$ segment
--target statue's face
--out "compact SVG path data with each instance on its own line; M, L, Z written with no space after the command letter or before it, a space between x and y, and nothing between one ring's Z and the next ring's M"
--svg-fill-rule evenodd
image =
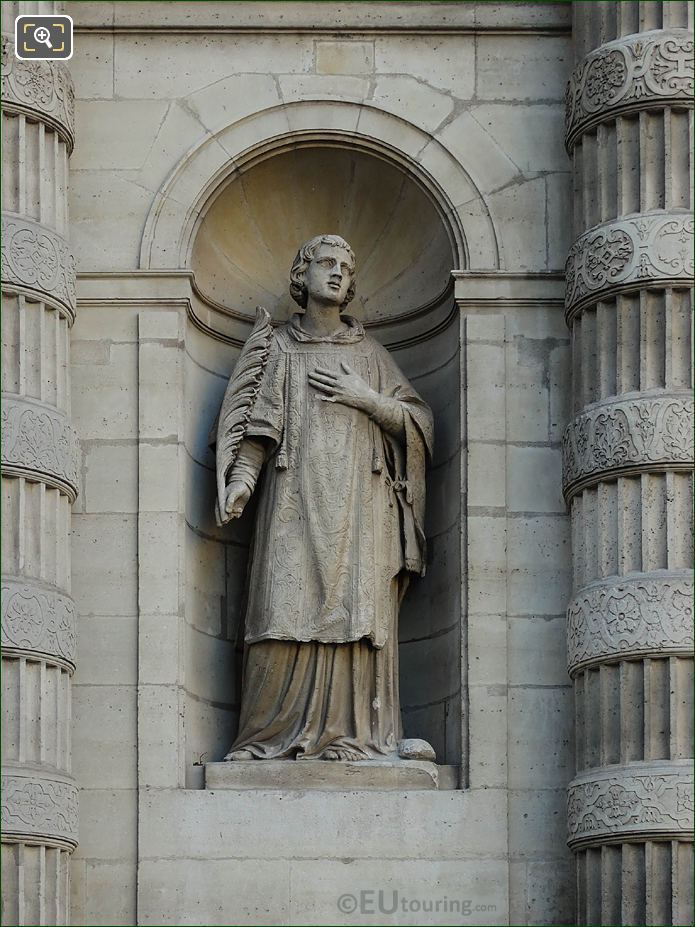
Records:
M306 285L309 298L316 302L331 305L342 305L345 301L348 290L352 282L353 271L350 256L344 249L337 246L323 243L319 247L305 274L304 281Z

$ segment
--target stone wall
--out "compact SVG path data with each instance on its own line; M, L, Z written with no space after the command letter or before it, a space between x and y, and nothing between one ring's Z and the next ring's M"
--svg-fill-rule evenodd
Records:
M470 899L478 923L569 923L573 916L573 875L566 840L565 788L573 773L572 692L566 673L563 612L570 597L569 521L561 495L560 441L569 415L569 340L562 313L562 269L570 238L570 164L563 148L563 94L571 62L568 9L562 4L406 4L309 4L261 3L197 3L192 23L182 4L68 4L76 24L77 129L83 142L74 154L70 197L80 313L72 333L73 417L84 450L83 490L73 523L73 591L80 617L80 659L75 681L74 757L81 793L80 843L73 864L74 923L356 922L336 908L338 896L382 888L412 899ZM447 765L457 767L461 789L437 792L203 792L199 758L218 759L233 737L238 681L237 623L246 528L213 528L206 434L257 300L283 313L284 275L305 220L282 211L283 223L266 222L282 272L231 252L234 235L221 248L242 273L214 280L214 248L226 231L216 224L215 203L231 203L240 183L251 197L255 179L288 148L295 151L292 170L274 191L283 211L323 182L302 167L320 150L347 151L360 164L365 302L359 311L434 406L439 438L430 484L428 523L432 563L403 612L401 649L405 720L410 733L431 737ZM400 203L422 194L433 212L408 211L380 247L390 260L422 224L428 234L403 264L407 287L399 291L395 269L382 295L365 253L375 231L390 175L382 163L407 181ZM441 234L452 260L439 287L424 277L426 240ZM349 203L328 218L360 232Z

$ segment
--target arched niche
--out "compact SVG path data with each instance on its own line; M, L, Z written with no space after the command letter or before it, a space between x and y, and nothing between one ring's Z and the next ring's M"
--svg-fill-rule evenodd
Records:
M284 149L310 144L330 144L369 152L403 168L411 178L428 191L452 237L452 244L457 256L453 269L494 270L500 263L497 234L484 199L465 168L442 143L412 123L366 103L306 99L262 110L201 139L177 164L155 196L143 229L140 252L140 268L154 270L189 268L197 231L217 195L234 177ZM483 160L485 152L473 148L470 156ZM483 164L473 165L482 174Z
M176 244L178 259L194 276L193 322L187 337L186 378L188 471L186 613L186 748L188 763L205 753L208 759L220 759L236 732L241 676L243 598L253 507L240 521L220 530L213 522L214 460L206 439L241 344L249 331L256 304L265 305L280 323L294 310L288 291L289 268L299 244L321 231L341 234L353 245L358 261L357 296L349 309L364 322L371 334L387 346L404 372L434 410L436 433L435 455L428 473L428 572L412 583L401 612L400 633L401 697L406 735L431 740L442 763L461 764L462 682L461 523L462 517L459 326L450 271L466 267L469 251L461 220L439 183L407 158L370 139L323 130L267 141L217 174L218 186L204 185ZM157 250L157 230L150 226L150 259Z
M359 260L359 287L349 311L370 327L390 327L419 314L423 316L446 300L450 307L451 270L458 258L448 231L429 195L401 167L366 151L332 144L306 141L275 153L237 176L219 193L197 228L190 260L198 292L206 303L252 322L257 304L264 304L275 320L286 321L297 308L288 294L288 271L299 244L321 233L338 230L350 242ZM431 327L431 318L423 326Z

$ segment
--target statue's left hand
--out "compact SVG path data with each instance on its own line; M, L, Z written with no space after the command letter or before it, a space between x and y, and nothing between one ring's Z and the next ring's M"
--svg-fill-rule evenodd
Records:
M225 514L231 518L239 518L243 512L245 506L251 495L251 489L244 483L240 481L233 481L226 487L225 498Z
M378 395L359 374L354 371L347 363L341 362L342 373L336 373L323 367L317 367L307 375L311 386L324 393L320 398L325 401L336 402L362 410L368 414L372 414L376 407Z

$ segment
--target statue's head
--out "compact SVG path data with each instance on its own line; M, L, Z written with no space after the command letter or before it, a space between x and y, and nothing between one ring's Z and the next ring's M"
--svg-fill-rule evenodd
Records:
M290 272L290 295L305 310L309 297L320 303L345 307L355 296L355 274L356 262L354 253L348 243L338 235L320 235L313 238L300 247Z

